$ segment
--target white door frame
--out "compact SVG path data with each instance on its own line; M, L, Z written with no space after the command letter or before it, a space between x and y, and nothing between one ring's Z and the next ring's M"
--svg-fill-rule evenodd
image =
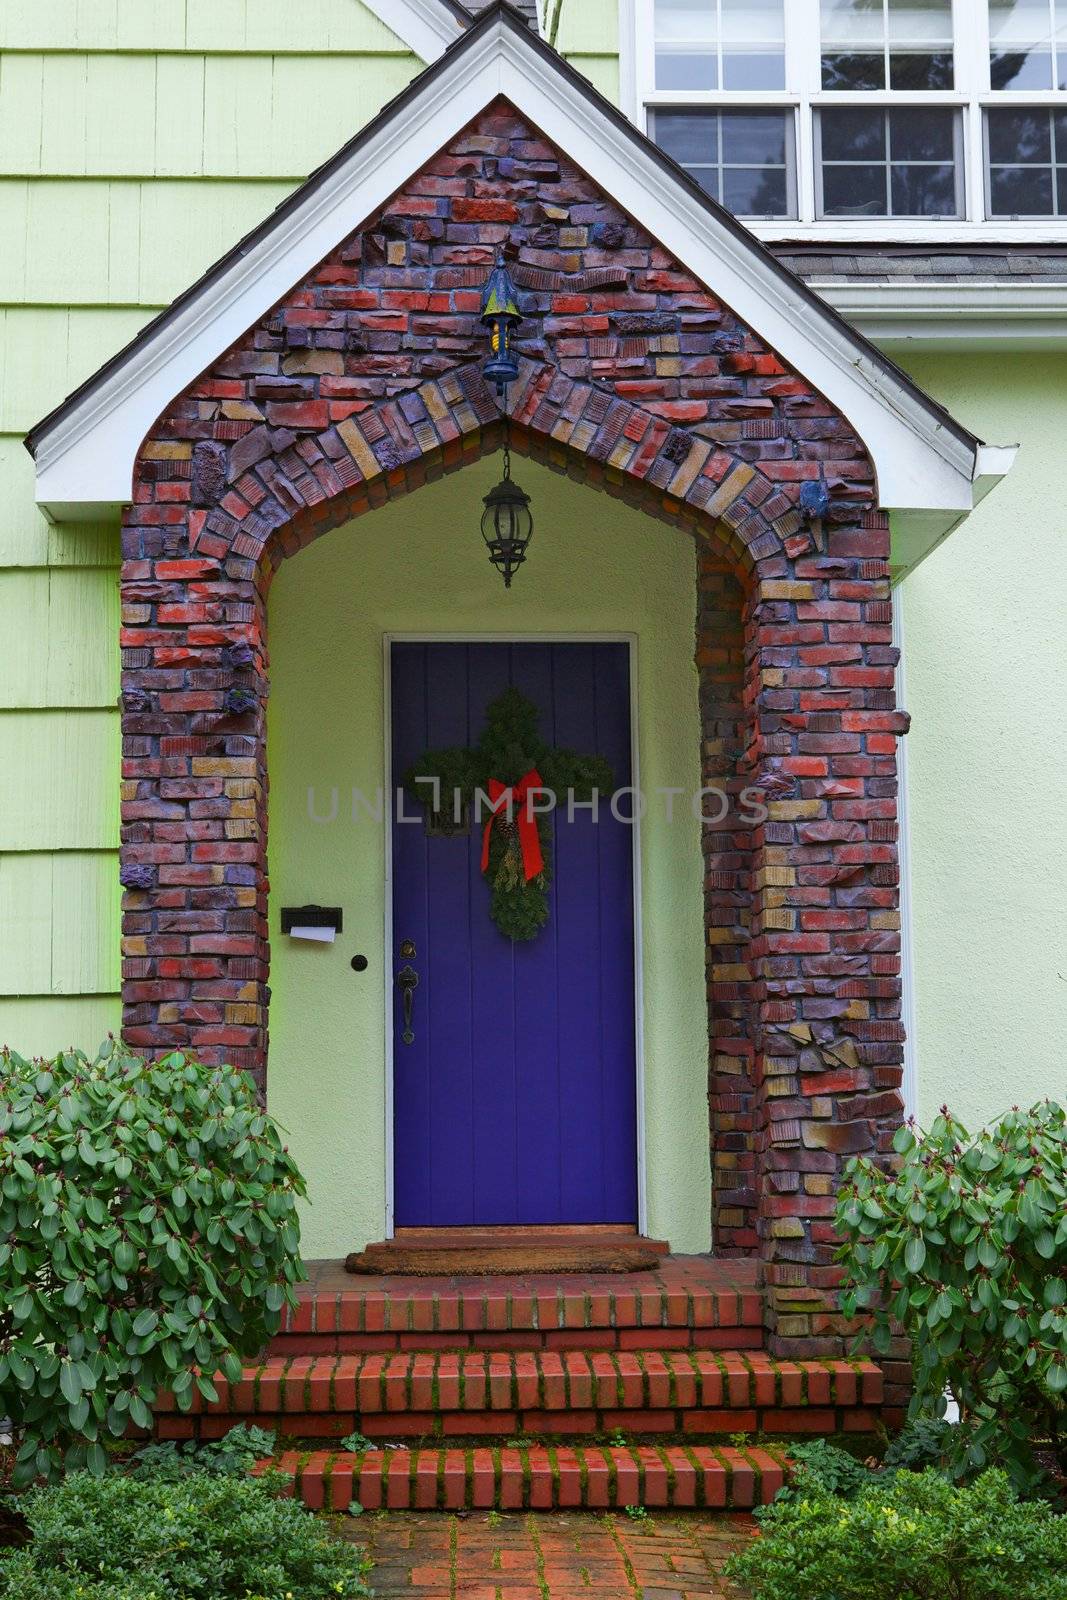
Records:
M638 634L627 632L488 631L483 633L423 630L412 632L383 632L383 713L385 822L384 841L385 1063L385 1237L392 1238L395 1230L394 1187L394 984L392 874L394 809L391 739L391 648L394 643L622 643L628 646L629 672L631 757L631 785L640 797L638 705ZM639 803L632 827L632 852L634 951L635 1098L637 1169L637 1225L639 1234L647 1234L647 1215L641 849L641 821Z

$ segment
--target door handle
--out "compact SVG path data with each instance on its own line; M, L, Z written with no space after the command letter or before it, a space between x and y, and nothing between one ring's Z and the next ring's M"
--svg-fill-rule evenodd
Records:
M418 973L407 963L397 974L396 983L402 994L404 1029L401 1036L404 1044L411 1045L415 1037L412 1027L412 1022L414 991L419 982Z

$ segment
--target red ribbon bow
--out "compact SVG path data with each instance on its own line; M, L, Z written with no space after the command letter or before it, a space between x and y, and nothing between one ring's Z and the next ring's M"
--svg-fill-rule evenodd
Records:
M481 866L483 874L488 870L491 832L494 820L502 814L516 817L525 878L527 883L543 871L544 865L536 817L528 801L529 793L541 789L541 779L536 769L530 769L518 784L508 787L495 778L489 778L488 791L491 813L484 825Z

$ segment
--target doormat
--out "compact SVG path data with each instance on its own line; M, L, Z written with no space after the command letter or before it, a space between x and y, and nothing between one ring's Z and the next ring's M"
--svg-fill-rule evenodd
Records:
M390 1240L348 1255L345 1268L351 1274L420 1277L516 1276L602 1273L619 1274L654 1270L662 1263L667 1247L659 1241L634 1238L607 1240L594 1237L587 1240L533 1242L529 1241L466 1246L451 1244L443 1248L420 1244L416 1246Z

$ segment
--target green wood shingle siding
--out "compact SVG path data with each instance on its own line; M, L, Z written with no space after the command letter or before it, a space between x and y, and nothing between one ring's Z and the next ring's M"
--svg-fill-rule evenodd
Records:
M3 668L0 674L0 707L3 711L49 707L116 707L118 691L118 643L119 609L118 574L113 568L45 568L14 568L0 573L0 639L3 643Z
M59 996L0 998L0 1043L7 1043L21 1054L32 1057L52 1054L74 1045L91 1054L110 1032L117 1034L121 1023L121 1004L117 994L100 996Z
M0 172L10 175L285 177L300 179L330 156L410 80L415 63L411 55L381 55L369 66L360 56L78 54L7 54L0 61Z
M119 1023L118 730L118 526L50 525L33 504L33 468L21 436L261 219L420 70L423 63L358 0L34 0L3 0L0 12L0 572L0 1040L28 1053L50 1052L75 1042L91 1049Z
M119 913L120 905L114 857L110 852L73 852L0 854L0 992L9 995L87 995L115 992L119 981Z
M114 709L88 709L78 713L54 709L0 713L0 852L113 849L118 833L119 759L120 745L119 719Z
M409 54L406 45L359 0L229 0L46 0L5 0L0 23L0 48L5 50L112 51L159 53L178 51L240 52L252 50L301 53L348 50L360 54L388 53Z
M6 221L0 233L0 283L8 303L62 306L126 306L156 310L168 304L279 203L293 188L292 182L258 181L81 179L0 177L0 213Z
M545 0L542 10L542 28L556 48L577 70L581 72L608 98L617 103L619 96L618 32L619 26L619 0Z

